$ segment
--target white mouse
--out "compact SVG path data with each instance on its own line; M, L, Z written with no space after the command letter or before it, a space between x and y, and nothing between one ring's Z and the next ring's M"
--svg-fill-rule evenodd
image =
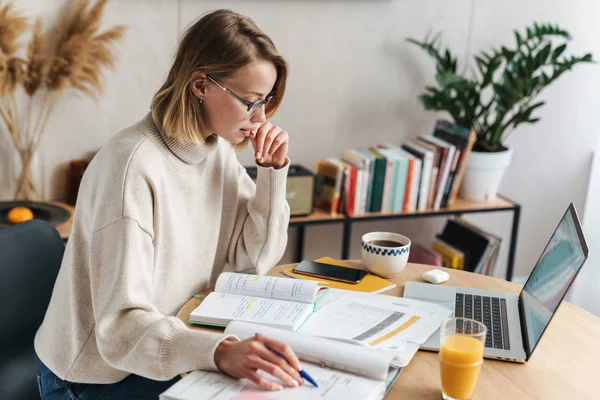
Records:
M439 269L434 269L428 271L423 274L423 278L428 282L435 284L438 284L447 281L449 278L449 274L446 272Z

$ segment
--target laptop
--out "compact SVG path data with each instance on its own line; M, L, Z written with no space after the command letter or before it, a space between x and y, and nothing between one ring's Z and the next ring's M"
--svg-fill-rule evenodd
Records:
M524 362L528 361L566 293L588 257L589 251L575 207L572 202L551 237L535 266L521 292L518 294L455 287L442 285L438 286L427 283L407 282L405 286L404 297L437 303L452 310L455 316L475 319L485 324L488 329L483 357L516 362ZM440 345L439 329L420 348L428 350L439 350Z

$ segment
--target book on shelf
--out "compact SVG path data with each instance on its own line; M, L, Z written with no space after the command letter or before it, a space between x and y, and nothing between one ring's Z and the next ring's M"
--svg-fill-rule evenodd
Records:
M467 257L464 252L449 244L439 237L438 237L432 242L431 247L434 251L438 252L441 257L443 266L448 268L455 269L463 270Z
M382 200L381 212L386 213L391 213L392 211L393 192L392 192L395 169L394 161L390 158L383 154L378 147L370 147L368 150L377 156L383 158L385 165L385 174L383 183Z
M441 162L441 151L439 147L428 142L423 140L421 137L417 137L413 139L412 138L412 142L417 144L426 149L432 152L433 156L432 163L432 168L430 180L428 200L427 203L427 210L434 210L435 200L437 194L437 190L439 183L439 174Z
M455 146L432 135L422 135L420 139L437 147L441 155L440 166L438 174L438 184L436 190L436 196L434 204L434 210L438 210L442 207L447 207L447 202L450 191L450 184L449 180L452 167L454 163L454 159L456 147Z
M405 196L407 185L408 165L409 161L408 158L402 156L395 152L380 145L378 145L378 152L387 159L392 161L393 174L391 178L390 203L390 213L399 213L403 211L404 207Z
M402 148L421 160L422 165L419 183L420 181L417 204L417 211L426 211L428 205L433 165L433 152L425 148L414 142L407 142L401 146Z
M214 291L207 295L199 306L191 312L189 322L193 324L224 327L231 321L242 321L258 323L282 329L294 331L311 315L315 308L315 302L329 289L319 285L317 281L287 279L286 278L223 272L217 280Z
M435 266L444 266L441 254L437 251L428 248L418 243L414 242L411 245L408 261L410 263L422 264L426 265Z
M371 149L358 149L371 155L374 159L374 170L372 190L372 199L370 212L382 212L383 196L385 184L387 163L384 157L383 157Z
M332 213L341 212L351 216L357 216L371 212L394 213L422 211L435 211L452 206L457 197L468 159L476 139L476 132L462 127L444 120L437 120L432 134L422 134L398 145L385 143L365 148L354 148L343 151L339 158L331 157L317 161L316 176L315 207Z
M315 207L330 213L338 213L341 194L341 187L343 178L344 166L340 161L332 158L317 160L315 171Z
M350 163L346 162L345 160L341 160L343 165L343 181L342 185L343 189L341 196L342 201L339 206L340 212L350 216L355 216L356 198L356 187L358 183L358 168Z
M459 190L466 167L467 160L471 152L477 136L474 130L462 127L445 120L437 120L435 126L433 136L437 137L447 142L456 146L455 161L455 172L451 178L451 190L448 197L447 206L451 206L457 198Z
M303 369L318 383L318 388L306 383L294 388L283 385L283 389L277 392L261 390L249 380L233 378L220 372L204 371L193 371L172 386L160 395L159 400L216 400L277 398L291 400L313 398L331 398L332 393L337 398L348 400L377 400L383 398L398 378L402 369L394 365L394 353L379 351L357 345L296 332L288 332L261 325L235 321L227 326L225 333L234 335L243 340L261 334L288 344L299 358ZM258 374L268 379L275 379L259 369Z
M369 192L370 170L370 160L358 152L354 148L343 152L341 156L341 159L357 168L357 173L356 198L360 200L354 203L354 214L357 215L364 214L368 209L370 198Z
M464 263L464 267L465 271L482 273L490 261L493 254L493 249L497 244L490 239L491 235L483 234L478 229L474 229L472 225L468 224L463 220L456 218L447 220L443 231L439 236L443 241L468 255Z
M462 218L457 218L456 220L465 227L480 235L488 240L488 245L479 263L473 272L490 276L494 274L495 266L497 260L501 242L502 240L500 236L487 232Z
M367 188L367 199L365 208L365 212L370 212L373 206L373 191L375 176L375 156L370 153L365 149L361 148L354 148L353 151L365 158L369 171L369 178Z
M380 147L392 151L400 157L408 160L408 169L406 179L406 184L403 208L402 212L412 212L416 211L420 184L421 167L422 163L421 159L417 157L398 146L386 143L380 145Z

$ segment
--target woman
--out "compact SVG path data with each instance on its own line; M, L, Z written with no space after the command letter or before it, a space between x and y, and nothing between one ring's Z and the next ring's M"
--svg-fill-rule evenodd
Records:
M248 378L264 389L282 389L278 383L259 377L257 370L264 370L291 387L301 383L298 359L286 344L261 336L240 342L236 337L191 330L173 316L192 295L212 286L227 263L236 271L254 270L263 275L282 257L286 245L289 208L284 197L288 165L288 133L266 121L279 106L286 88L287 66L270 39L248 18L223 9L204 16L186 31L167 79L152 101L151 112L141 121L112 138L93 158L81 183L72 231L47 314L35 338L35 349L41 361L38 381L43 399L155 398L178 379L180 373L196 369L219 370L235 377ZM250 141L254 148L258 171L256 187L236 158L234 148L243 148ZM273 354L280 351L285 359Z

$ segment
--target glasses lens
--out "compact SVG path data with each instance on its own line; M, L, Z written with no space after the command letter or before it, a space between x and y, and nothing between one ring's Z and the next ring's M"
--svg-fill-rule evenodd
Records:
M256 114L259 110L267 104L268 100L261 100L256 102L255 102L252 107L248 113L248 117L246 118L249 118Z

